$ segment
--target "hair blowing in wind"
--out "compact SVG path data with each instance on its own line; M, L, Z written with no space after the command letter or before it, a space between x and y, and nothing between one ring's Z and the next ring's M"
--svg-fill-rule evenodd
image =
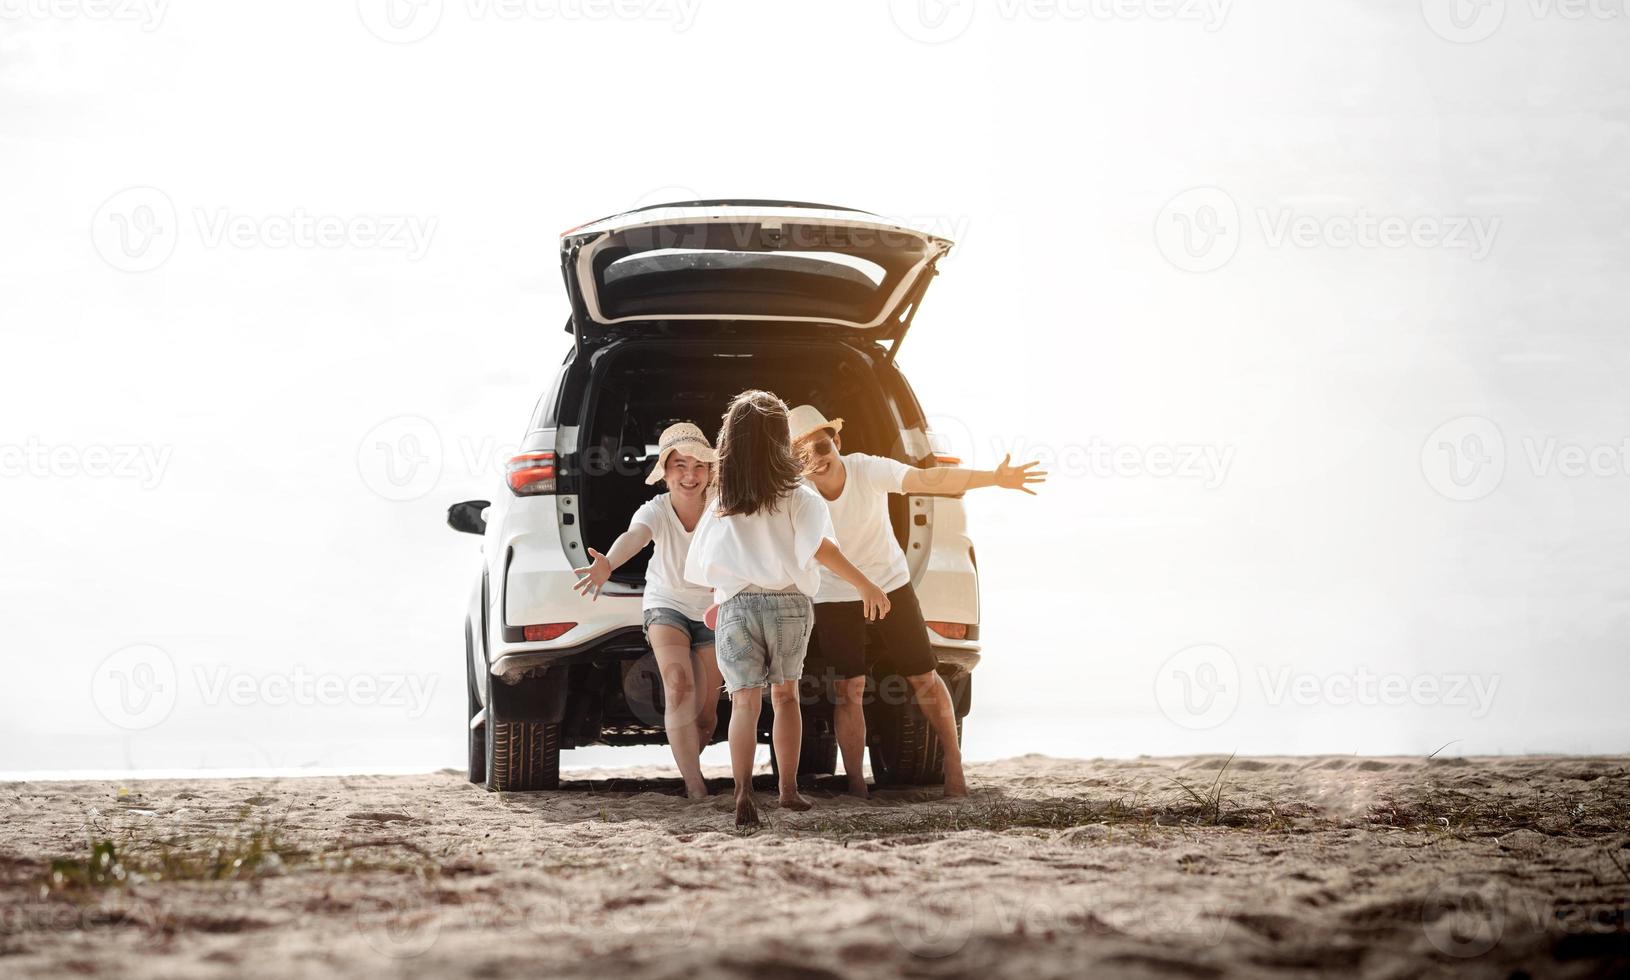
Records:
M801 469L791 451L785 403L772 393L760 390L748 390L736 395L724 413L718 441L719 465L719 513L724 516L737 515L749 516L763 509L774 510L778 502L799 484Z

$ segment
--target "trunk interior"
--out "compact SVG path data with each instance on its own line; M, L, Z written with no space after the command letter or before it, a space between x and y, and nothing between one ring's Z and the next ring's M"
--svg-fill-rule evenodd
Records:
M907 459L901 450L898 423L868 358L841 343L788 345L744 344L737 350L713 341L706 346L673 343L632 342L602 354L588 389L592 392L579 437L580 469L590 469L589 452L602 463L593 469L603 474L582 476L579 494L583 541L595 549L607 550L642 502L666 490L662 485L648 486L643 482L654 463L657 438L665 427L680 420L694 422L716 443L721 418L729 401L743 389L760 388L776 393L790 406L812 403L829 418L844 418L843 450ZM613 573L614 581L642 586L650 547ZM892 495L890 506L896 536L905 547L907 539L907 507L904 496Z

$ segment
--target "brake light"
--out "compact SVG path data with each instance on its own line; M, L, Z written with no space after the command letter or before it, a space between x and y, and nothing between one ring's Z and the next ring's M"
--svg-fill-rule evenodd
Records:
M950 639L963 640L967 639L968 628L966 624L937 621L927 621L926 625L932 630L942 636Z
M523 454L512 457L506 465L506 480L513 494L523 496L555 493L556 489L555 453L550 451Z
M523 639L530 642L554 640L578 625L575 621L564 623L553 623L527 626L523 627Z

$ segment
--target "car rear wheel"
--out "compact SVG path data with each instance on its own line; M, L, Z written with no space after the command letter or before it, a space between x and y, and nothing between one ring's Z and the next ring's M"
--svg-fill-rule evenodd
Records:
M874 782L879 786L936 785L944 783L944 747L913 698L903 704L871 704L867 713L867 741ZM956 717L956 732L959 746L962 739L963 718Z
M486 714L485 761L486 788L490 791L515 792L551 790L559 787L560 725L523 717L522 705L508 703L520 697L515 688L495 681L491 685Z
M818 776L831 775L835 772L838 753L836 741L830 733L812 734L807 729L801 743L798 773L799 784L808 784ZM772 746L770 754L772 774L779 780L779 769Z

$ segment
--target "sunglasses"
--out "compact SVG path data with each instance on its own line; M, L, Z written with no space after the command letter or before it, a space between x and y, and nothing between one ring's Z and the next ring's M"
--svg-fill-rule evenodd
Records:
M835 447L831 438L822 438L805 444L804 448L806 455L814 457L823 457L835 453Z

